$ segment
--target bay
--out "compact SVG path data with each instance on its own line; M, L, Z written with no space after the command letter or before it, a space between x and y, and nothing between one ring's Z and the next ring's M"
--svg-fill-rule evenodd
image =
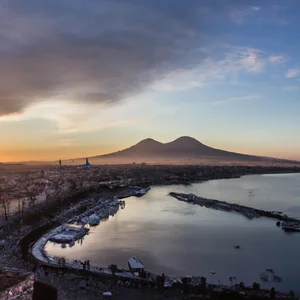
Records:
M249 220L241 215L208 209L178 201L167 194L172 191L176 192L193 193L200 196L236 203L263 209L281 211L295 217L300 217L300 174L286 174L282 175L252 175L234 179L214 180L188 186L179 185L154 187L142 198L133 197L126 199L126 209L118 211L116 215L92 229L87 236L72 247L63 248L59 245L48 242L46 249L51 256L63 256L69 259L89 259L92 264L105 267L111 264L116 264L120 267L127 268L127 261L131 256L135 256L142 260L147 269L155 273L163 273L176 276L196 275L206 276L208 282L217 283L218 279L223 284L230 284L229 277L235 276L238 282L242 281L249 285L256 281L266 288L274 287L279 290L286 291L292 289L300 295L300 288L298 284L299 269L300 233L287 234L275 225L276 221L264 218ZM262 282L260 277L269 268L273 269L276 275L282 278L282 283L275 283L269 273L269 282ZM239 245L242 249L235 249L234 245ZM215 271L215 275L210 274Z

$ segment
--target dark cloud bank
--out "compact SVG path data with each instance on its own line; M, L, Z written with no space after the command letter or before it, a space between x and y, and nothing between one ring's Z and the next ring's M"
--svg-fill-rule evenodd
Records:
M205 47L205 37L212 30L211 11L213 5L207 6L212 1L150 0L106 0L34 0L26 1L7 0L0 3L0 116L21 111L28 105L38 101L57 98L85 102L116 102L142 89L165 73L178 67L189 67L195 63L194 59L189 55L190 51L198 47Z

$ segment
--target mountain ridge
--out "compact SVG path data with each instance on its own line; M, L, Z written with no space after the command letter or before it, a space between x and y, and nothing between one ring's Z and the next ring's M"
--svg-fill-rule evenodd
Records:
M253 155L227 151L225 150L217 149L206 145L194 138L189 136L182 136L170 142L163 143L151 138L144 139L132 146L119 151L91 157L91 159L122 159L131 161L137 159L141 159L146 162L154 160L155 161L163 159L174 160L182 160L211 159L231 161L255 161L260 162L264 161L285 162L290 162L300 163L299 161Z

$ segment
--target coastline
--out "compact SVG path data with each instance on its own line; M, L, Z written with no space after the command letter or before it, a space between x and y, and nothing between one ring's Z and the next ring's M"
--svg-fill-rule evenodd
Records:
M34 219L38 219L37 224L32 228L27 229L21 237L20 243L21 247L21 256L27 261L26 257L29 251L29 246L39 239L39 238L43 232L45 233L59 224L62 224L72 217L76 216L76 209L72 209L69 213L67 217L65 216L64 209L61 209L58 215L51 216L46 222L47 226L46 227L44 221L41 225L40 222L42 217L46 212L43 208L43 204L41 204L33 211L29 211L29 216L30 218L33 212ZM72 204L74 208L77 207L79 211L87 205L84 203L94 195L101 195L114 197L115 196L122 199L131 188L125 187L117 187L110 189L106 186L96 190L94 188L90 189L86 189L83 191L74 191L74 195L70 195L67 199L64 198L55 200L50 203L46 203L46 209L50 205L50 211L53 211L52 207L61 202L61 200L65 200L65 210L68 203ZM209 178L199 178L191 180L178 180L167 182L164 180L159 180L161 181L150 186L178 185L189 185L197 183L201 183L212 180L225 179L239 178L250 175L285 174L296 174L300 173L300 168L294 168L290 169L282 168L268 169L267 172L261 172L262 170L266 171L266 167L259 167L258 171L254 172L250 166L251 172L245 172L244 174L229 176L230 175L222 176L213 176ZM13 219L10 226L14 226L17 227L18 220ZM140 186L145 186L145 182L136 182L136 184L140 184ZM41 226L41 231L36 235L36 230ZM57 212L56 208L53 212ZM43 229L44 226L47 229ZM24 243L24 237L26 241Z
M52 223L47 223L46 226L40 226L38 224L35 229L34 227L33 234L30 236L29 243L22 248L22 255L30 249L30 245L39 238L39 237L60 224L64 223L68 219L73 216L77 214L74 209L69 216L65 217L61 211L55 218L51 218ZM159 184L155 184L152 186L158 186L180 184L186 184L201 183L205 181L220 179L226 179L239 178L248 175L257 175L274 174L299 173L300 171L296 172L292 172L284 170L276 170L276 172L272 171L269 171L265 173L257 173L253 174L253 173L242 174L238 176L228 176L215 178L215 176L212 178L201 178L201 180L189 180L189 183L185 180L180 181L180 183L174 182L167 183L165 182ZM121 188L117 187L110 190L109 194L112 195L118 196L118 192L121 199L124 197L120 194L125 194L131 189L127 188ZM81 198L79 195L78 207L79 205L79 212L81 206L83 207L85 206L84 202L87 200ZM98 195L97 191L93 190L91 193L87 192L86 197L90 199L92 195ZM31 255L31 259L26 258L25 255L22 260L30 261L35 263ZM37 234L36 229L40 228L41 227L41 231ZM144 181L139 185L145 186ZM22 246L22 241L20 241L20 245ZM31 232L29 229L29 236Z
M175 273L174 275L176 275ZM197 275L197 274L196 273L196 275ZM248 283L248 282L247 281L247 283Z

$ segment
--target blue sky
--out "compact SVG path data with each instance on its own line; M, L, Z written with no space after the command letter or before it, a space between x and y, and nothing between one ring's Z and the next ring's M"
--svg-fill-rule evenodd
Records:
M193 136L202 142L215 147L238 152L287 158L300 159L300 140L299 136L300 120L300 54L299 23L300 3L295 0L236 1L225 0L181 1L177 0L113 1L80 0L52 1L32 0L29 4L19 0L0 1L0 129L2 140L0 147L0 161L67 158L94 155L122 149L148 137L166 142L183 135Z

